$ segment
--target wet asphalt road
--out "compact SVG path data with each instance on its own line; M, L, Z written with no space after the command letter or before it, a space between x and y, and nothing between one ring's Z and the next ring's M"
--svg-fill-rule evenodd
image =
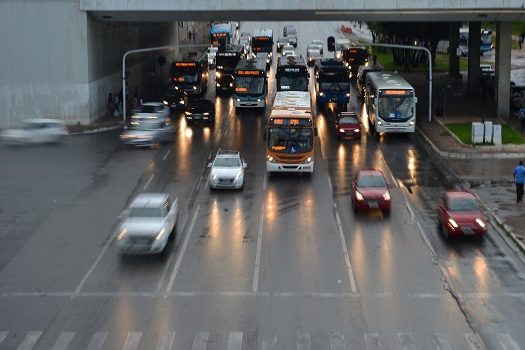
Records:
M333 110L316 111L319 136L316 140L315 169L313 176L266 175L262 134L265 117L263 112L235 111L229 97L216 99L217 117L215 126L189 125L175 112L173 116L179 128L173 143L154 149L135 149L121 146L116 133L71 137L60 146L0 147L0 157L5 165L0 171L0 316L0 349L170 349L287 349L484 349L524 349L524 263L492 226L486 240L446 242L437 233L433 208L440 191L457 183L445 164L431 156L416 135L375 138L366 134L359 140L339 142L332 135ZM175 243L160 257L120 257L112 240L116 218L133 196L144 191L163 191L179 198L182 206ZM390 218L377 213L353 215L350 202L350 182L357 169L368 167L382 168L392 186L393 210ZM240 149L248 164L244 191L210 191L207 187L207 164L218 149ZM300 50L321 33L323 38L335 32L337 24L297 23ZM264 23L278 35L284 23ZM240 30L252 31L261 24L245 23ZM352 104L365 117L356 100Z

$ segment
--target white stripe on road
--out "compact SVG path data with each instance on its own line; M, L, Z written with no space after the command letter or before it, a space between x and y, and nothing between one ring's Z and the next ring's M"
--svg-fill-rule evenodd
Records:
M486 350L484 343L479 335L480 334L467 333L469 334L465 334L465 336L469 345L472 350Z
M138 349L138 347L140 340L142 336L142 332L129 332L124 343L122 347L122 350L134 350Z
M452 350L452 348L445 334L440 333L436 333L435 335L434 333L434 341L437 350Z
M168 284L166 291L168 293L170 292L172 288L183 257L187 247L197 216L200 208L200 204L199 204L196 209L184 240L183 245L179 254L173 271Z
M330 190L330 192L334 193L333 192L333 187L330 175L328 175L327 180L328 178L328 183Z
M165 332L161 337L158 344L157 349L158 350L170 350L172 349L176 333L174 332Z
M311 350L311 337L310 333L297 332L297 350Z
M99 254L79 284L75 290L75 295L80 293L81 290L96 267L108 249L113 240L113 235L110 235Z
M7 336L9 332L5 331L4 332L0 332L0 345L3 341Z
M330 336L331 350L346 350L345 340L344 335L338 332L331 332Z
M163 156L162 160L165 161L171 152L171 149L168 149L164 156Z
M77 332L62 332L59 336L57 340L52 348L52 350L66 350L76 333Z
M87 348L87 350L101 350L108 336L108 332L96 332L91 339L89 344Z
M263 227L264 217L264 205L263 205L261 210L260 223L259 221L258 233L257 246L255 262L254 274L252 286L252 290L255 292L259 291L258 290L259 277L260 263L261 250L262 240Z
M275 336L271 338L264 337L262 341L262 350L274 350L276 349L277 341L277 336Z
M352 268L347 248L343 230L340 218L338 211L336 211L336 219L339 233L342 246L345 258L345 262L347 267L347 272L351 287L351 289L353 293L357 293L357 288Z
M499 334L498 336L498 340L504 350L520 350L519 346L516 344L509 334Z
M191 350L206 350L209 334L209 332L197 332L194 337L194 339Z
M241 332L231 332L229 335L228 339L227 350L241 350L243 333Z
M398 336L401 347L402 350L416 350L415 346L413 342L411 333L398 333Z
M153 173L151 176L150 174L150 176L143 188L143 190L146 190L148 188L152 181L154 177Z
M411 224L414 223L415 217L414 211L412 209L408 201L405 201L405 204L410 214L410 222Z
M26 336L21 343L17 348L17 350L31 350L38 340L42 334L44 332L38 331L30 331Z
M366 333L364 334L365 340L365 346L367 350L380 350L381 348L381 344L378 333Z

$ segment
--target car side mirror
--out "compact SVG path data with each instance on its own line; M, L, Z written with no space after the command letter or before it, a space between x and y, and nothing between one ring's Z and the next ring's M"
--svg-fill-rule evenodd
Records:
M247 168L247 163L243 163L243 168Z
M212 167L212 163L208 163L207 166L207 168L211 168Z

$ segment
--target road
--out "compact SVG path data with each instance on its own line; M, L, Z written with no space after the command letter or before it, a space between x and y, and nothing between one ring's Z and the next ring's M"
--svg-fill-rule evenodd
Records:
M485 241L446 241L437 234L433 209L440 190L458 183L445 164L429 154L417 136L363 137L359 140L339 142L332 135L333 110L317 111L319 135L315 142L315 173L310 176L266 175L262 131L265 118L264 112L236 111L229 97L216 98L217 118L215 126L189 125L175 112L178 130L173 143L154 149L135 149L122 146L115 132L69 138L62 146L0 147L0 157L5 165L0 171L0 241L0 349L195 349L300 349L525 349L524 321L525 269L523 259L492 225ZM160 257L128 257L119 255L112 238L117 216L135 195L144 191L164 191L180 199L181 210L175 243ZM350 183L357 169L367 167L382 168L392 186L393 207L390 218L377 213L353 215L350 202ZM218 149L239 149L248 164L244 191L210 191L206 183L208 162ZM300 50L304 51L309 40L335 33L340 23L297 23ZM251 31L261 26L272 28L277 35L286 23L241 23L241 31ZM213 87L207 94L214 98Z

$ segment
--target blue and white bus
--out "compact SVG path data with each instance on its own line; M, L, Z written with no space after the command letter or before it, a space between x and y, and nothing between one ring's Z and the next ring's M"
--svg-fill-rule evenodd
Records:
M212 24L210 32L210 38L212 46L218 46L222 44L226 45L233 44L238 44L238 22L216 22Z
M315 85L317 104L321 106L328 104L330 102L334 102L342 106L342 110L346 110L347 105L350 101L350 80L351 72L349 67L342 61L330 58L325 58L316 61L314 68L316 80Z
M255 107L264 108L266 105L266 99L268 88L266 65L266 59L241 59L238 64L234 72L233 103L235 108L242 107Z

